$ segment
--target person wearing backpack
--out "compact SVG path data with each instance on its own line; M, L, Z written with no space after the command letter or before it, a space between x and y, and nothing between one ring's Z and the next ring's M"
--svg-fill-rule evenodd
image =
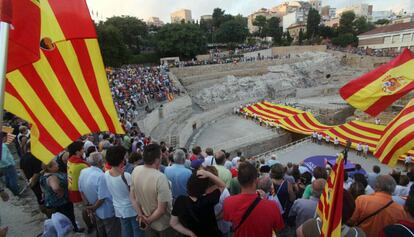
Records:
M257 179L258 173L256 168L248 162L242 162L239 166L237 179L241 187L241 193L237 195L231 196L224 200L223 215L223 220L231 222L234 232L233 237L272 237L273 232L277 232L283 229L285 225L279 209L275 202L268 200L261 199L257 191Z
M386 226L380 233L379 237L390 237L394 236L403 237L414 237L414 185L412 185L410 189L409 194L405 203L404 208L404 209L407 214L407 218L405 219L400 220L398 223Z
M125 158L126 150L123 146L119 145L118 146L108 147L106 155L106 159L107 163L111 166L111 169L105 172L105 179L107 187L112 197L113 204L115 211L115 216L120 219L122 232L122 237L144 237L144 231L141 230L138 224L137 219L138 214L136 208L131 201L130 196L131 175L123 170L124 158Z

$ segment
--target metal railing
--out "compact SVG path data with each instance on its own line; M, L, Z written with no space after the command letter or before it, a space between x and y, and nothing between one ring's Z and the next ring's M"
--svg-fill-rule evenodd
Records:
M256 156L259 158L269 156L269 155L279 151L283 150L286 152L287 152L291 149L295 147L296 145L303 144L310 142L310 140L311 136L308 136L304 138L284 145L276 148L272 150L265 152Z

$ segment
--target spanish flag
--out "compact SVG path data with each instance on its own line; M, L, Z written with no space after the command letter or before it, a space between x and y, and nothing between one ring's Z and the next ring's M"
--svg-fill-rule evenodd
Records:
M363 111L373 116L376 116L394 102L409 92L414 88L414 57L412 53L409 49L404 49L402 53L393 60L358 78L351 81L340 89L340 94L344 100L345 100L354 107Z
M410 150L414 148L414 99L412 99L406 106L391 122L385 129L383 134L375 150L374 155L383 163L393 166L398 162L399 156L403 155Z
M321 237L341 237L342 217L343 193L344 167L344 162L343 155L341 152L336 161L336 163L328 179L323 192L320 198L317 208L317 215L321 218L322 222L321 233Z
M30 0L40 8L39 35L35 41L39 55L39 59L33 63L21 66L14 70L8 71L6 78L5 109L27 121L32 125L31 131L32 154L45 163L47 163L57 154L70 144L81 136L93 132L108 131L120 134L124 132L119 122L110 91L98 43L94 25L91 19L85 0ZM25 17L25 24L31 24L32 16L23 12L18 13ZM24 27L20 28L15 27L16 34L25 35ZM15 40L24 39L10 37L9 45ZM14 0L14 2L27 2L22 0ZM20 55L11 55L18 58Z

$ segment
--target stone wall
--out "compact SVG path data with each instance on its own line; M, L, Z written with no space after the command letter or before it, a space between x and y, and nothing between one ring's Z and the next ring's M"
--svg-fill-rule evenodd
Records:
M272 49L270 48L268 49L267 49L251 52L245 53L242 55L246 58L254 57L255 58L259 56L259 53L261 57L270 57L275 56L272 53Z
M230 152L241 151L245 157L249 157L258 155L263 153L263 152L271 150L276 148L290 143L293 142L292 134L287 132L288 133L281 134L280 136L271 138L271 139L263 141L257 141L249 145L226 150L226 151Z
M341 61L342 63L351 67L367 69L368 70L372 70L377 67L385 63L389 62L392 58L386 57L378 57L362 55L358 55L354 54L346 53L335 51L328 51L339 57L341 57Z
M313 52L317 51L322 52L326 52L327 48L326 49L326 45L315 45L313 46L297 46L277 47L273 47L272 50L272 56L281 55L296 54L300 54L306 52Z

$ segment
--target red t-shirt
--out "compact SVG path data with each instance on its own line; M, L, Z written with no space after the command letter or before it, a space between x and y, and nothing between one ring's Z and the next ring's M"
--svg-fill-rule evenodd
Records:
M284 228L284 223L281 215L276 203L268 200L261 200L242 225L236 231L232 237L272 237L272 232L280 230ZM223 220L232 222L233 227L237 227L247 209L253 202L257 196L256 194L241 194L229 197L224 201L223 214Z

